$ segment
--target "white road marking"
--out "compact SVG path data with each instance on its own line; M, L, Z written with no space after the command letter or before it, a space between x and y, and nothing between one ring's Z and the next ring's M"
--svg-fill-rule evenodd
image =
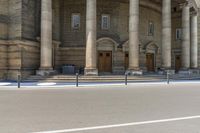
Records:
M12 83L2 82L1 81L0 86L6 86L11 84Z
M36 85L41 86L49 86L56 85L56 83L50 82L48 83L39 83Z
M21 90L23 89L26 90L45 89L56 89L61 88L66 89L70 87L75 87L75 83L74 85L72 84L66 85L68 84L59 85L56 83L50 83L46 82L48 83L40 83L33 85L21 85L20 91ZM179 81L177 82L170 82L170 84L169 85L165 82L135 82L128 83L127 87L137 87L147 85L168 85L166 86L172 85L183 85L181 84L190 85L199 85L200 83L200 81ZM92 83L92 84L90 83L86 84L88 83L82 84L81 82L79 85L79 88L83 87L98 87L105 86L109 87L116 86L125 86L124 83L100 83L102 84L96 83L97 84ZM20 90L15 86L10 86L11 83L5 83L1 82L0 85L1 86L0 90L7 90L7 88L14 90Z
M146 121L140 122L126 123L122 124L108 125L101 126L89 127L82 128L66 129L60 130L50 131L34 132L32 133L64 133L75 132L82 131L97 130L103 129L116 128L123 127L132 126L143 125L148 124L161 123L168 122L179 121L183 120L198 119L200 118L200 115L196 115L198 116L181 117L177 118L165 119L158 120Z

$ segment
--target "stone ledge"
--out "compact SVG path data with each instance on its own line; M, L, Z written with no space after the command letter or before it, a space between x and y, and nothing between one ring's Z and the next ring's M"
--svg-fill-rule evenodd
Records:
M20 45L29 46L36 47L40 47L40 46L39 42L34 41L22 40L0 40L0 45L8 45L6 46L13 45Z

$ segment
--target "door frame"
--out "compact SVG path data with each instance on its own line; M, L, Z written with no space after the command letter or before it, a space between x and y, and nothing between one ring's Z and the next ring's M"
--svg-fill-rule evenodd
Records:
M145 54L146 60L145 64L146 62L146 68L147 72L149 72L151 71L148 71L147 66L147 54L149 54L153 55L153 59L154 71L151 72L157 72L156 71L156 67L157 69L156 64L156 54L153 52L149 52Z
M175 72L177 72L176 69L176 57L179 56L180 56L180 61L181 65L180 63L180 69L177 71L180 71L182 64L182 58L181 57L182 55L178 53L174 54L174 68Z
M125 51L127 52L124 52L124 69L125 71L129 69L129 52ZM128 58L128 63L127 65L126 63L126 58ZM125 56L128 55L128 57ZM126 64L127 66L127 67L126 69Z

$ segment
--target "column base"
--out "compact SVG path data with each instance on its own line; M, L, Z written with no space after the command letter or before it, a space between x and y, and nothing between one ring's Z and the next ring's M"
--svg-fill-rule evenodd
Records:
M57 74L57 71L52 69L53 68L45 69L44 69L40 68L42 69L36 71L36 75L44 76L48 76L52 75Z
M98 70L94 68L85 68L84 75L89 76L97 76L98 74Z
M139 69L135 70L134 68L134 70L130 69L125 72L129 75L135 76L139 76L143 75L143 71Z
M200 74L200 70L198 69L183 69L178 72L178 73L182 75L190 75L195 74L196 75Z
M196 75L200 74L200 70L196 68L191 68L193 69L190 69L191 74L195 74Z

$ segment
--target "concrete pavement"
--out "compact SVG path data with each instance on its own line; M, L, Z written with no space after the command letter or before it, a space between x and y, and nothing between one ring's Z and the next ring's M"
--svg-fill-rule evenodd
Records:
M174 118L181 118L200 115L200 83L173 83L169 85L165 84L130 84L127 86L98 86L82 87L78 88L74 87L62 88L56 88L52 89L46 88L31 89L27 88L19 89L8 89L1 87L0 92L0 132L5 133L31 133L35 132L48 131L48 133L53 133L53 131L61 130L66 131L69 129L73 129L89 127L94 127L108 125L114 125L159 120L164 120ZM157 123L151 123L140 125L134 125L93 130L83 130L74 133L148 133L180 133L196 133L200 132L200 120L197 116L197 118Z

